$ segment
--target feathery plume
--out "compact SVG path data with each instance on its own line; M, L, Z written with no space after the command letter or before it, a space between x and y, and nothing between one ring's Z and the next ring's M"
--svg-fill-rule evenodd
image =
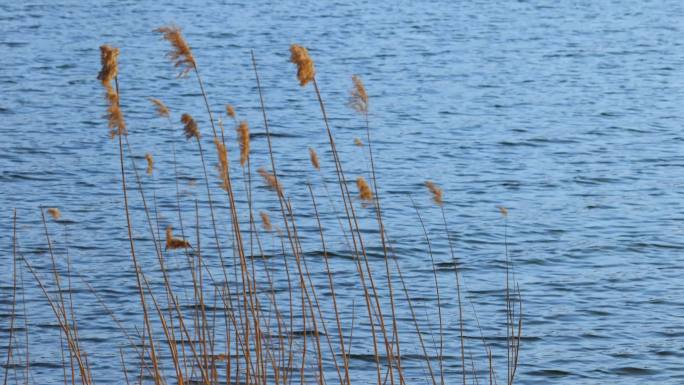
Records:
M119 49L106 45L100 46L102 67L97 77L102 83L105 88L105 97L108 104L106 117L108 121L108 127L110 130L109 137L113 138L117 135L126 135L126 127L122 112L121 113L119 96L111 82L117 77L118 69L117 59L119 54Z
M57 208L49 208L48 207L47 212L53 219L58 220L60 219L61 215L61 213L59 209Z
M117 62L120 51L119 49L108 45L100 45L101 57L101 63L102 67L97 77L105 86L111 83L118 74L118 64Z
M160 117L164 117L167 118L170 116L170 112L167 106L159 99L154 98L150 98L150 101L155 105L157 112Z
M147 166L146 171L148 175L152 175L153 171L154 164L154 160L152 154L150 153L146 153L145 155L145 159L147 163Z
M247 161L249 157L250 147L250 140L249 127L246 121L241 121L236 129L238 136L239 143L240 149L240 163L243 167Z
M357 137L355 138L354 139L354 145L355 145L359 147L363 147L363 143L361 139Z
M190 114L184 113L181 117L181 121L184 125L184 132L187 140L195 136L199 141L200 135L199 129L197 124Z
M299 81L301 86L305 86L308 82L313 80L315 75L315 70L313 61L309 55L308 50L301 46L293 43L290 47L291 56L290 61L297 65L298 69L297 73L297 77Z
M190 243L183 239L173 237L173 230L171 226L166 227L166 245L165 250L171 250L183 248L187 248L191 247Z
M425 185L432 195L432 198L435 203L441 206L443 204L443 200L442 198L443 194L443 190L433 182L429 180L424 183Z
M227 104L226 107L226 112L229 117L234 118L236 117L235 111L233 106L229 104Z
M351 94L349 103L350 107L360 113L367 114L368 112L368 96L363 83L360 77L356 75L352 76L353 87L351 90Z
M311 147L309 147L309 151L310 159L312 165L315 169L320 171L320 164L318 156L315 150Z
M272 225L270 219L270 218L266 212L262 211L260 211L260 216L262 221L262 225L265 231L271 231L272 229Z
M275 175L272 174L267 171L262 167L257 170L257 171L262 177L265 181L267 185L271 188L275 190L281 195L283 195L283 191L281 186L278 180Z
M505 207L501 206L497 206L501 214L504 218L507 218L508 214L508 209Z
M228 191L228 161L227 150L224 144L216 138L214 138L214 143L216 147L219 161L218 167L220 180L221 180L221 188Z
M370 201L373 199L373 195L371 190L368 184L364 178L362 177L358 177L356 181L357 186L359 190L359 196L361 200L366 201Z
M180 28L173 25L157 28L155 31L163 34L163 38L171 43L172 49L167 55L171 61L173 61L175 66L182 69L178 76L180 77L185 75L194 68L196 67L196 63L191 51L191 49L183 37Z

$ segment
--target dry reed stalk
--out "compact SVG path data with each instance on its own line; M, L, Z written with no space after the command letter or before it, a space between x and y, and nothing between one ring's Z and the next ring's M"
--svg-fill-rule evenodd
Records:
M12 239L12 302L10 315L9 332L9 338L7 352L7 356L5 366L3 385L7 385L10 363L14 361L12 357L13 351L13 340L15 328L14 329L14 324L16 316L16 305L17 283L17 265L16 261L17 255L17 241L16 237L17 219L17 213L15 208L13 212Z
M241 121L236 129L238 136L239 145L240 149L240 164L244 167L249 157L250 149L250 136L249 127L246 121Z
M169 225L166 229L166 245L165 250L173 250L183 248L190 248L191 246L187 240L179 238L175 238L173 235L173 228Z
M190 71L195 68L196 64L195 60L190 47L183 37L181 29L173 25L158 28L154 31L157 32L162 33L164 39L168 41L171 44L172 48L167 55L171 61L173 61L176 67L182 69L178 76L180 77L185 75Z
M373 197L373 194L367 182L364 178L360 176L356 179L356 183L359 191L359 198L364 201L372 201Z
M157 114L161 117L165 118L169 118L170 116L170 111L166 105L159 99L155 98L150 98L150 100L156 108Z
M315 75L315 70L313 61L310 56L307 49L297 44L292 44L290 47L290 51L291 55L290 60L292 63L296 64L298 69L297 76L301 86L305 86L309 82L313 80Z
M146 153L145 155L145 159L147 163L146 171L147 175L151 175L153 174L154 164L154 159L151 153Z
M442 206L443 204L443 190L433 182L429 180L424 182L424 184L429 191L432 195L432 199L437 205Z

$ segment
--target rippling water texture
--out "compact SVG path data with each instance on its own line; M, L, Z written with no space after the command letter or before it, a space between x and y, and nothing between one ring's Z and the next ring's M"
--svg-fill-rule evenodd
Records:
M524 300L524 324L519 384L684 384L684 228L684 163L682 130L684 93L684 9L681 1L598 1L568 2L371 2L268 2L171 4L162 1L54 2L3 1L0 5L0 247L3 251L0 346L7 347L10 294L11 208L17 208L20 249L44 275L50 271L38 206L60 206L69 229L49 223L60 256L68 244L75 271L85 276L127 325L140 325L139 306L125 232L116 143L107 139L103 92L97 81L100 43L121 47L120 72L121 95L134 153L141 165L146 151L155 154L156 176L146 179L148 194L156 193L161 225L176 221L171 142L178 152L181 193L188 226L194 226L194 198L198 198L206 216L205 192L195 147L183 139L177 117L183 111L197 116L210 149L208 125L194 79L180 79L164 55L169 47L151 30L167 22L180 24L194 50L215 112L230 102L252 126L254 167L267 164L266 144L249 54L253 48L260 66L277 159L286 186L302 219L305 250L319 250L304 182L309 178L320 193L333 251L345 250L334 238L335 225L319 176L309 170L307 146L319 148L329 188L335 192L333 167L313 90L297 85L287 47L295 41L310 48L342 156L352 177L365 172L368 159L352 140L364 136L363 121L346 106L351 74L362 76L372 98L370 116L387 225L422 321L434 319L435 305L426 245L408 195L413 194L430 231L448 306L448 377L459 382L453 275L438 211L430 202L421 183L428 177L444 186L447 216L467 289L488 337L496 345L499 367L505 368L502 290L503 286L504 222L495 206L509 206L508 244ZM74 281L81 331L97 383L120 382L119 348L127 343L79 279ZM24 270L35 383L61 383L56 324L43 297ZM132 191L135 226L144 268L155 267L140 202ZM361 323L353 364L374 376L367 336ZM344 251L332 258L340 285L358 285ZM173 129L155 116L147 97L163 98L174 112ZM258 183L256 208L276 211L274 196ZM478 333L469 310L467 331L474 354L479 351ZM377 236L370 208L361 212L370 237ZM342 294L345 326L350 324L352 299ZM408 376L420 383L425 375L417 365ZM226 220L219 229L229 240ZM408 318L408 309L401 305L398 314ZM207 221L201 231L211 236ZM220 218L229 218L223 205ZM313 277L324 284L324 274Z

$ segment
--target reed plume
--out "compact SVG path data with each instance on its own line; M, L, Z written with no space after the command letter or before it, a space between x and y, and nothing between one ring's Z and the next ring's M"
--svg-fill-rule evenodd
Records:
M152 154L150 153L146 153L145 155L145 159L147 163L147 166L146 171L148 175L152 175L153 171L154 164L154 160Z
M184 39L180 28L173 25L157 28L155 31L163 34L163 38L171 44L172 48L167 55L170 60L174 62L175 67L180 68L181 70L178 76L180 77L185 75L190 71L196 67L196 63L190 47Z
M354 145L355 145L359 147L363 147L363 143L361 139L357 137L355 138L354 139Z
M111 139L118 135L126 135L126 127L122 112L121 113L119 96L115 86L112 85L112 80L115 80L118 73L118 65L117 61L119 54L119 49L108 45L103 45L100 47L101 55L101 63L102 67L97 77L102 83L105 88L105 97L108 104L106 117L108 121L109 135Z
M157 112L160 117L168 118L170 116L170 112L167 106L159 99L154 98L150 98L150 101L155 105Z
M269 187L275 190L281 195L283 195L283 191L281 186L278 180L275 175L272 174L267 171L262 167L257 170L257 171L262 177L266 183Z
M356 75L353 75L352 78L353 85L350 98L349 105L355 110L360 113L367 114L368 112L368 96L366 90L362 81L360 77Z
M429 180L424 183L426 187L432 195L432 200L438 205L443 205L443 190L432 181Z
M50 216L52 216L53 219L58 220L60 219L61 215L61 211L57 208L48 208L47 211Z
M262 211L260 211L260 216L262 221L262 225L265 231L270 231L272 230L272 226L271 221L269 216L266 212Z
M243 167L247 161L249 157L250 147L250 140L249 127L246 121L241 121L236 129L238 136L239 143L240 149L240 163Z
M307 49L297 44L292 44L290 47L291 56L290 61L295 64L296 64L298 69L297 73L297 77L299 81L301 86L305 86L309 82L313 80L315 75L315 70L313 61L310 56Z
M507 218L508 216L508 209L505 207L501 206L497 206L501 214L504 218Z
M311 147L309 147L309 151L310 159L312 165L315 169L320 171L320 164L318 156L315 150Z
M228 161L227 150L225 146L218 138L214 138L214 143L216 147L219 161L218 167L219 173L219 177L221 181L221 188L228 192Z
M173 228L169 225L166 229L166 245L165 250L171 250L183 248L187 248L191 247L190 243L183 239L173 237Z
M227 104L225 108L226 109L226 113L229 117L234 118L236 117L236 114L233 106L229 104Z
M200 136L199 129L196 122L190 114L184 113L181 117L181 121L184 125L184 131L186 139L190 139L194 137L199 140Z
M373 195L371 189L368 184L364 177L358 177L356 181L357 186L359 191L359 196L361 200L366 201L370 201L373 199Z

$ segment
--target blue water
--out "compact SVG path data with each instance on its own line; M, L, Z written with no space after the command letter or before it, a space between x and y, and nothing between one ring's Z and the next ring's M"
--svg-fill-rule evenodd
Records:
M327 228L335 277L341 288L344 327L350 327L353 300L357 319L353 363L359 383L374 380L373 362L363 358L372 353L358 293L358 282L319 175L309 167L307 147L318 148L331 195L336 191L331 155L313 90L298 86L287 48L295 41L309 48L317 66L317 77L349 177L366 174L368 157L352 141L364 137L363 120L346 106L352 73L363 77L370 95L370 121L386 224L425 330L434 327L436 305L427 246L408 194L416 201L430 234L445 299L448 383L461 381L452 264L439 214L421 184L431 178L445 188L445 207L467 293L495 350L500 384L505 370L503 294L505 247L507 243L523 298L524 326L517 384L684 384L684 205L684 137L682 133L684 90L683 2L614 1L572 2L331 2L200 2L184 5L158 1L76 2L1 2L0 9L0 246L1 254L0 357L5 364L10 316L12 209L17 208L19 249L49 283L50 264L38 206L61 208L63 222L48 224L59 256L63 259L68 245L73 270L90 282L129 329L142 327L122 208L117 142L108 140L102 87L95 78L99 70L99 46L105 42L121 48L120 77L122 105L139 167L146 152L155 154L155 176L143 178L148 196L155 194L160 226L177 225L172 142L177 152L183 215L187 227L194 229L194 201L198 198L202 217L207 218L206 196L196 145L185 141L177 120L181 112L193 113L204 133L203 145L213 153L208 122L194 78L180 78L164 55L169 46L152 29L171 22L182 26L202 72L213 109L218 114L228 102L252 125L253 167L270 165L249 53L254 48L261 74L279 170L300 219L304 250L320 250L305 181L315 185ZM80 280L73 281L80 331L96 383L121 383L119 349L129 344ZM61 384L59 336L53 315L30 274L24 269L33 383ZM142 264L154 280L155 258L131 168L128 164L134 224ZM275 196L255 177L255 208L277 214ZM478 358L482 348L469 303L466 318L470 352ZM173 126L156 117L147 97L162 98L173 111ZM373 211L358 205L369 242L378 241ZM407 360L410 383L425 382L424 366ZM326 290L320 259L311 254L315 282ZM210 255L211 223L205 219L200 227ZM284 277L274 257L276 287L282 290ZM267 250L279 250L273 235L264 235ZM510 209L507 225L496 208L499 204ZM241 174L234 151L230 157L233 174ZM224 199L218 207L220 218L229 218ZM181 254L170 255L181 277ZM406 354L420 354L407 336ZM229 246L227 220L218 225ZM411 317L404 302L397 311L402 318ZM135 377L137 360L130 354L129 368ZM379 256L372 261L378 271L383 265ZM337 378L328 364L329 382ZM208 170L215 174L213 154Z

